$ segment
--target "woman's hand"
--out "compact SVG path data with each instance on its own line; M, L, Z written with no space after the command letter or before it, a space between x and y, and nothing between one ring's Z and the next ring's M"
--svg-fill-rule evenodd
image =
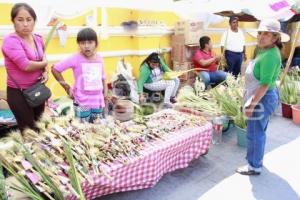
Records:
M47 82L49 78L48 71L44 71L42 74L41 81L42 83L46 83Z
M244 113L247 118L248 118L252 117L254 109L254 107L250 105L251 106L249 106L244 109Z
M141 94L139 98L139 102L142 103L146 102L145 101L145 98L143 94Z

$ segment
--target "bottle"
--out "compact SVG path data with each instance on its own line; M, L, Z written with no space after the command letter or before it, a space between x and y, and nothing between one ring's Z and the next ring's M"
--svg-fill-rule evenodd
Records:
M222 136L223 122L222 117L215 117L212 122L213 122L213 132L212 143L215 144L220 144L222 141Z

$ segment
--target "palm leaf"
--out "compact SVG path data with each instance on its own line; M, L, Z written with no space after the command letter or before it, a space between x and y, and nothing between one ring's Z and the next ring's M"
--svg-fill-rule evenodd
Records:
M6 188L5 181L5 177L4 177L2 165L0 163L0 195L2 200L8 200Z
M63 194L59 188L52 180L47 174L45 171L35 159L31 154L28 149L24 146L23 145L24 150L23 153L25 157L32 165L36 170L42 178L45 183L50 187L53 193L56 200L64 200L64 198Z
M47 36L45 44L45 51L47 49L48 45L52 38L55 32L55 31L57 28L59 24L59 22L58 22L53 26L52 27L50 31Z
M39 193L35 190L24 176L20 174L13 168L11 163L7 162L1 155L0 158L0 165L6 168L10 174L12 174L21 185L21 186L14 185L10 187L13 189L19 191L23 193L29 197L34 200L44 200L40 193Z
M77 170L76 170L74 158L72 154L71 149L68 143L65 142L64 145L64 149L68 162L70 166L70 169L68 171L68 175L69 175L72 186L78 194L80 200L85 200L85 197L82 190L81 185L78 174Z

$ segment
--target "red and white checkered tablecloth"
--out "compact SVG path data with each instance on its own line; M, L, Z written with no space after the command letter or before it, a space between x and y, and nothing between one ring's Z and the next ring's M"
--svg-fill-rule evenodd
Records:
M171 134L165 140L152 142L141 152L141 156L130 158L128 164L123 164L117 163L105 168L106 172L112 177L112 180L103 175L93 177L94 184L92 185L87 181L82 184L82 186L86 199L90 200L108 194L126 191L135 190L152 187L157 183L164 174L178 169L187 167L190 162L198 157L208 151L211 142L212 132L212 125L208 122L204 126L192 128ZM68 196L67 200L76 200L76 196Z

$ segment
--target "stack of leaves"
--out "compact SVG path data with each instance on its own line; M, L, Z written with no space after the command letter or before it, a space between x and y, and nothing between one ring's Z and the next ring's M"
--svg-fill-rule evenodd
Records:
M108 118L103 120L98 124L81 123L68 117L51 118L44 116L38 124L40 131L39 133L30 130L26 130L23 137L18 132L10 134L10 139L14 141L12 145L5 149L0 149L0 161L5 168L16 178L20 185L13 185L12 188L26 194L32 199L39 200L46 198L53 200L59 200L64 198L69 195L73 195L82 200L85 198L80 186L83 181L87 181L93 185L93 175L103 175L111 179L110 175L106 171L107 167L116 162L127 164L131 157L136 157L140 151L149 141L161 139L165 136L180 130L202 125L207 122L203 118L186 114L180 114L176 111L170 111L157 113L143 118L143 121L122 123L112 118ZM157 124L162 124L158 129ZM9 138L5 138L6 143Z
M226 86L222 85L220 85L211 90L213 96L216 100L221 108L222 113L226 115L232 119L234 121L235 125L243 129L247 128L246 127L246 119L241 108L242 108L243 102L243 93L245 82L244 84L244 79L240 76L239 76L235 79L234 75L228 74L225 82Z
M183 86L179 91L177 98L178 102L177 105L193 109L204 113L211 116L218 115L220 114L220 110L218 105L217 103L211 94L211 91L205 91L201 92L197 90L196 91L190 86Z

